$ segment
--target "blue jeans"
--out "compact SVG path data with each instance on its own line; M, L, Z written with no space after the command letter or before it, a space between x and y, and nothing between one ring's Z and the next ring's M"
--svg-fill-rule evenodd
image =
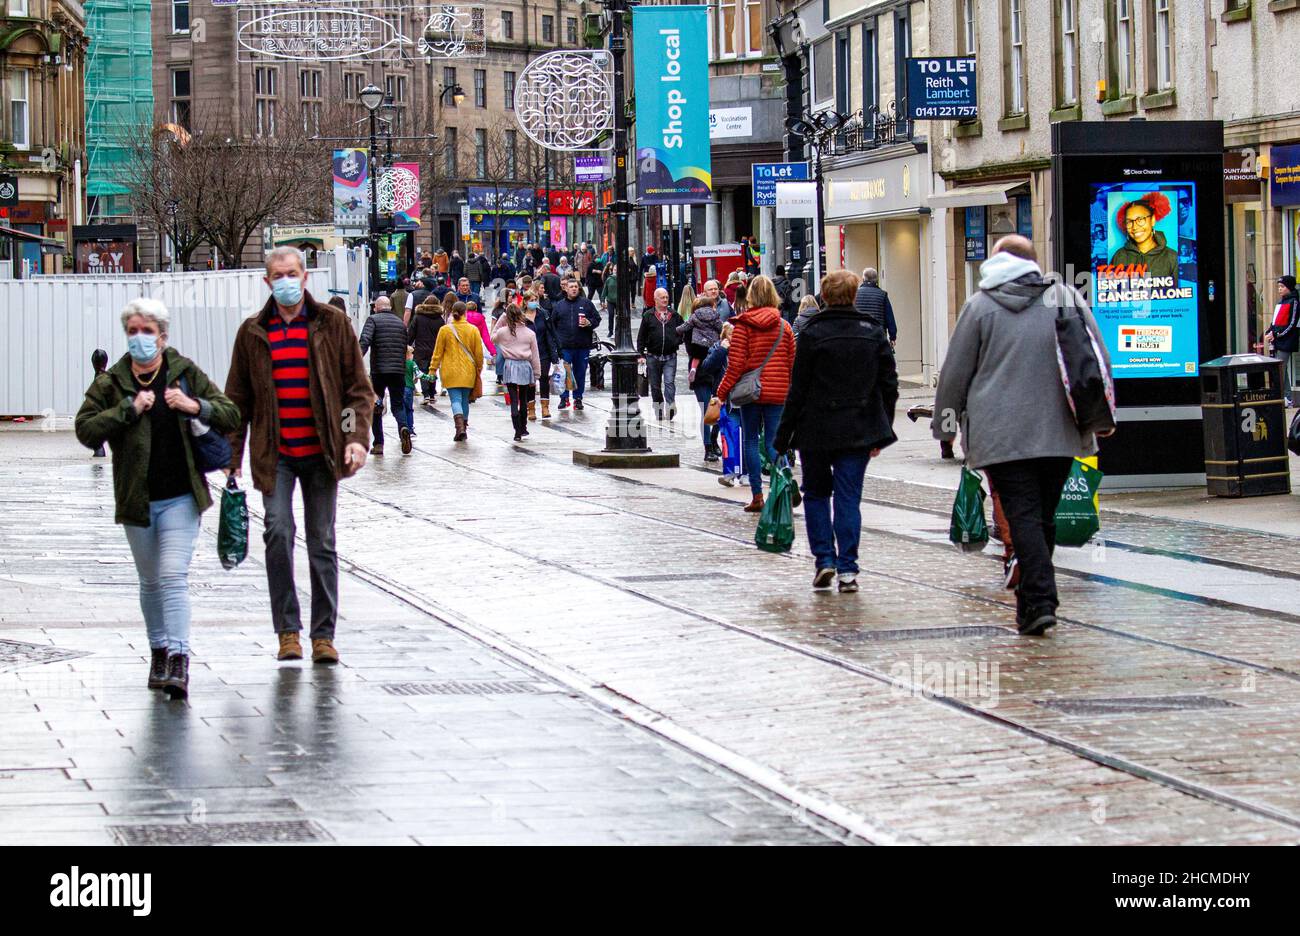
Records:
M193 495L187 494L178 497L150 502L149 527L123 526L135 562L140 584L140 603L151 649L164 649L173 654L190 652L189 641L191 614L188 590L188 572L200 526L200 515Z
M865 472L870 456L865 450L824 452L802 450L804 509L808 540L818 568L834 568L840 574L856 574L859 570L857 561L861 527L861 513L860 506Z
M585 386L590 348L582 349L561 349L560 353L563 360L570 365L573 373L574 388L573 395L578 401L584 398ZM561 394L561 406L567 405L569 398L569 394L567 390Z
M405 416L405 423L408 428L413 428L413 409L414 387L404 387L403 407Z
M466 387L446 387L453 414L467 417L468 414L469 400L472 388Z
M764 437L764 444L769 460L776 461L776 453L771 443L776 435L785 404L750 403L740 407L743 439L742 446L744 458L743 468L748 475L751 491L756 498L762 491L762 476L758 437L761 430Z
M701 422L700 426L701 438L706 454L709 453L711 445L716 444L720 430L718 424L710 426L703 421L709 402L716 390L716 386L697 376L693 390L701 410Z
M502 380L505 357L504 352L499 348L494 355L494 368L497 382L500 383Z

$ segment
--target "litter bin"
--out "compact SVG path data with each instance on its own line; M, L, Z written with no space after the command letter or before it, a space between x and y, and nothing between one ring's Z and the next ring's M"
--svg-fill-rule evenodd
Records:
M1207 488L1208 493L1215 496L1236 497L1291 493L1283 381L1283 360L1256 354L1239 354L1221 357L1201 365L1203 418Z

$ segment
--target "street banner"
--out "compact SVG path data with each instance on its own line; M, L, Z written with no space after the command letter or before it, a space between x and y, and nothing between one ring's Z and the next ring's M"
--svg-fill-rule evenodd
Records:
M1092 309L1109 352L1115 378L1190 376L1198 375L1199 341L1196 205L1196 185L1188 180L1092 184L1092 266L1095 279Z
M576 156L575 161L575 180L577 184L587 184L604 182L610 178L607 159L602 156Z
M333 156L333 188L334 224L339 236L349 237L362 236L368 232L370 219L370 199L368 169L368 150L364 148L335 149Z
M417 162L399 162L383 170L377 190L380 214L392 215L394 231L415 231L421 227L420 196L420 168Z
M702 5L636 7L633 11L633 51L636 86L637 199L643 204L685 204L708 203L713 200L711 172L709 119L708 32L707 7Z

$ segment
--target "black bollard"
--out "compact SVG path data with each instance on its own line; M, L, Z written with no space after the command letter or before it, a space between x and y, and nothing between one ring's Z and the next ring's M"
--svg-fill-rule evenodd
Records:
M96 349L92 352L91 359L92 367L96 375L105 372L108 364L108 353L102 349ZM103 444L97 447L93 453L93 457L107 457Z

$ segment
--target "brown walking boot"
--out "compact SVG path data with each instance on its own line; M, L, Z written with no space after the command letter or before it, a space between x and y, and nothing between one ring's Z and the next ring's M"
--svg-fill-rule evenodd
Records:
M459 414L454 414L455 432L453 441L465 441L467 437L467 423L465 417Z
M760 513L764 506L764 498L761 493L754 496L753 500L748 505L744 507L744 512L756 513Z
M303 654L298 631L283 631L278 634L279 640L279 650L277 656L277 660L299 660L303 658Z
M542 411L541 416L543 419L547 419L551 418L551 415L549 403L549 399L543 399L541 402L541 407Z
M336 664L339 660L339 655L330 638L312 639L312 662L319 664Z
M529 421L535 421L537 418L537 409L535 401L529 401L527 404L527 417Z

